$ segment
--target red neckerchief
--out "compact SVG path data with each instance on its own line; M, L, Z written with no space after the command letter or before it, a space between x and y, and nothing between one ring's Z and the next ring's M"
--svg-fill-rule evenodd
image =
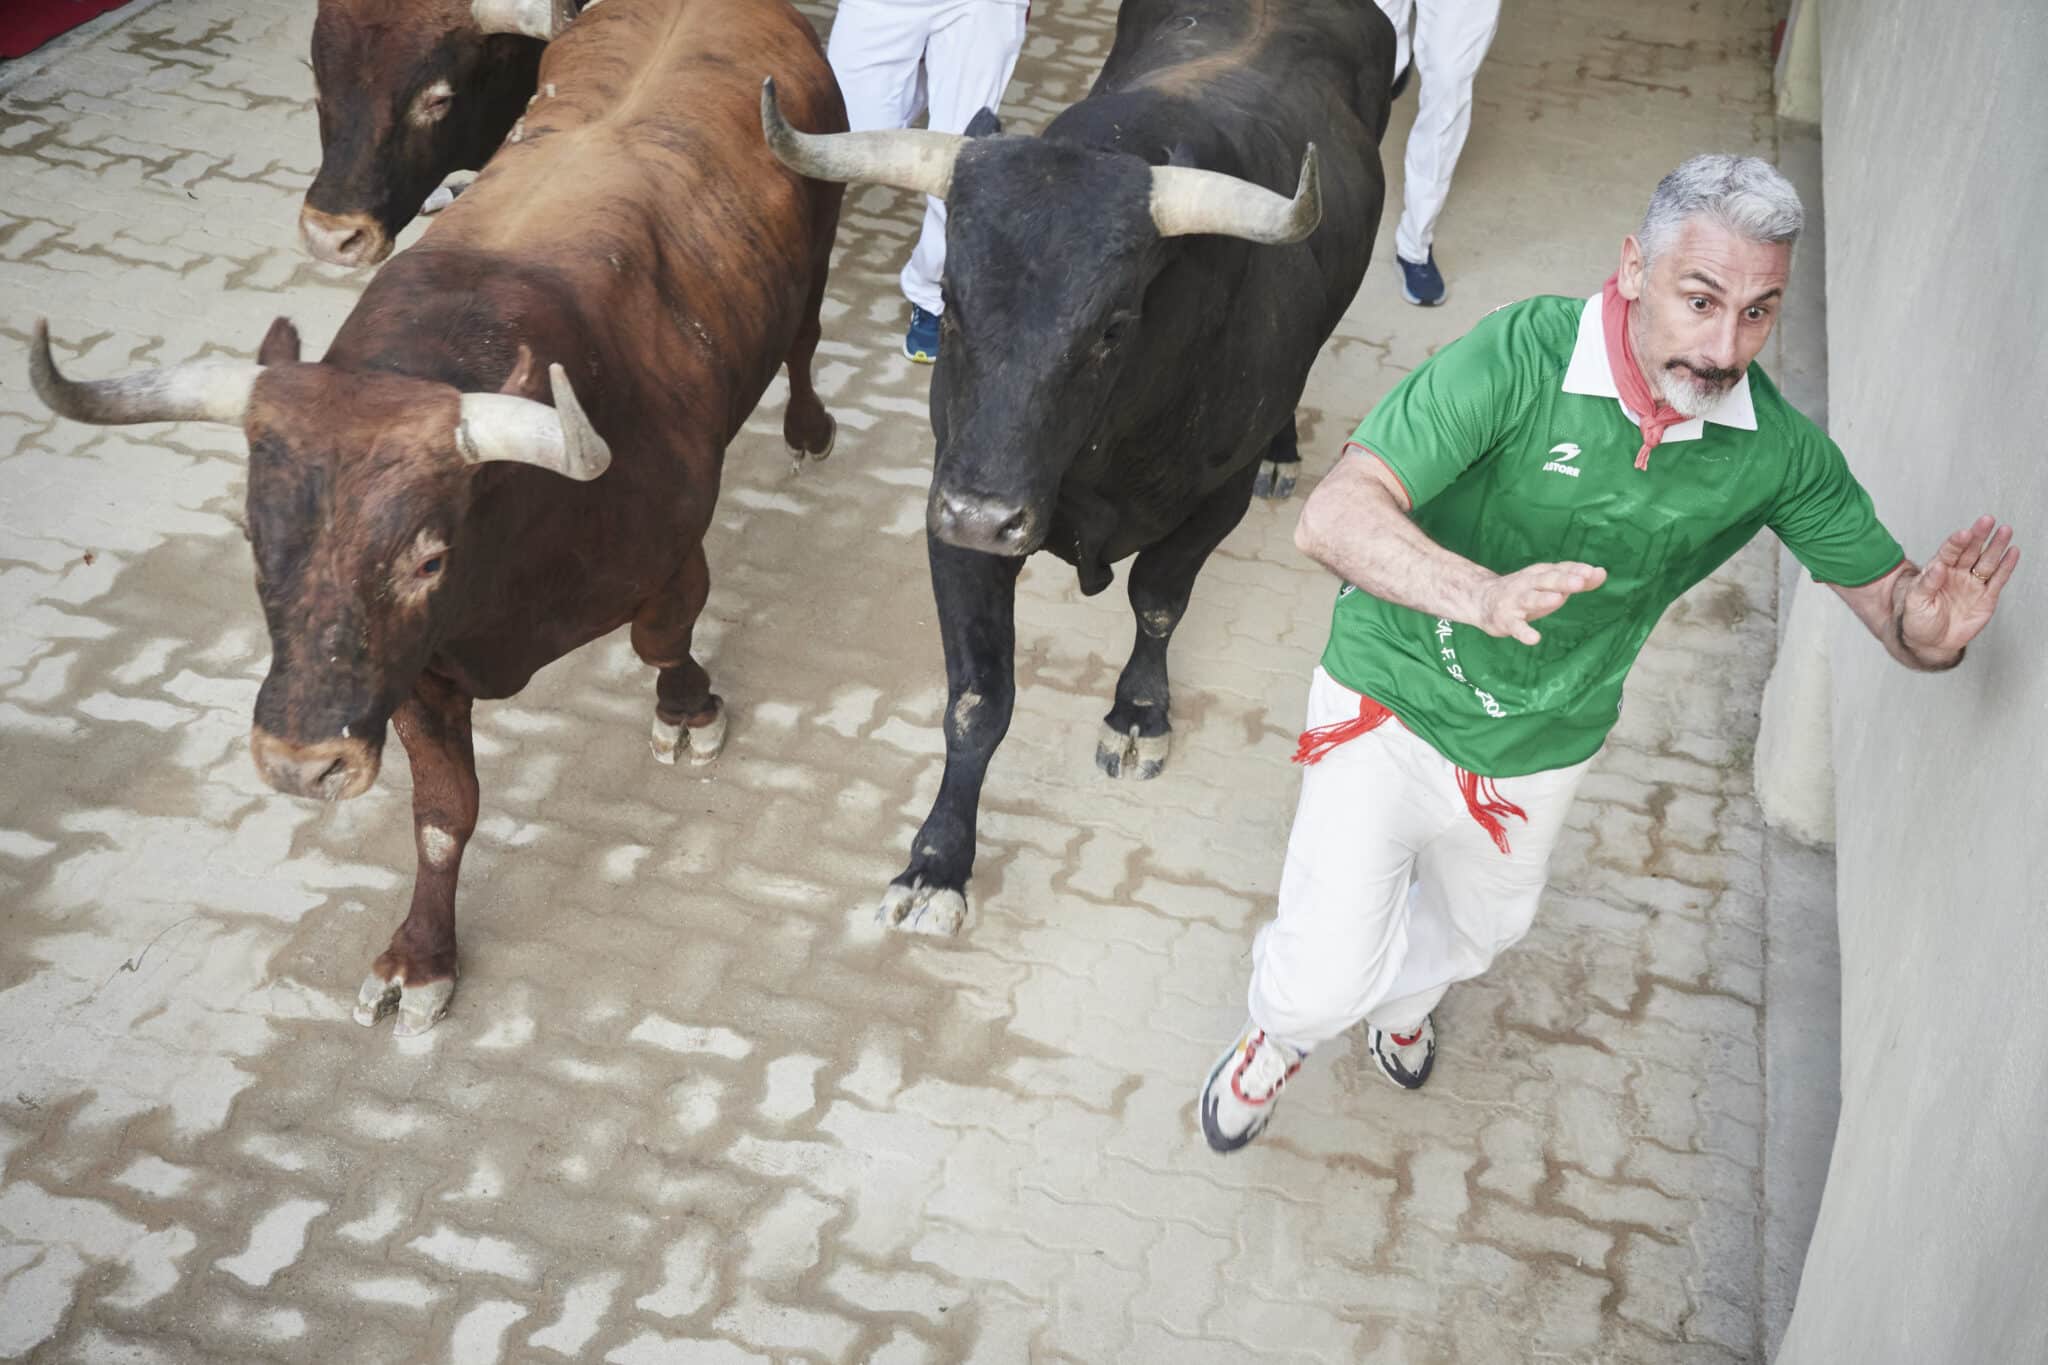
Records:
M1630 302L1619 293L1617 275L1607 279L1602 291L1602 320L1608 362L1622 402L1631 414L1642 414L1638 423L1644 440L1635 462L1635 469L1647 470L1650 450L1659 444L1667 428L1687 419L1669 405L1655 399L1633 353L1628 326Z

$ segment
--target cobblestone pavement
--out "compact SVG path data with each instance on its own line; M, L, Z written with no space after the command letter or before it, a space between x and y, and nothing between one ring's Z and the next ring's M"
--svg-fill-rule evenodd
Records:
M1132 629L1120 590L1084 601L1060 565L1036 560L1023 576L1017 715L986 789L977 925L954 944L882 937L869 915L938 784L942 673L919 536L928 461L924 380L895 350L913 205L876 189L848 201L820 366L843 436L832 461L792 476L767 409L731 451L701 645L735 719L726 755L707 773L657 767L646 752L653 677L614 636L478 713L485 816L464 868L464 979L451 1016L418 1040L350 1023L354 989L400 915L413 856L402 762L362 801L325 809L262 788L244 741L267 651L238 520L245 453L238 432L198 426L92 429L53 420L25 390L24 344L34 315L51 315L62 361L89 377L214 351L246 356L281 311L322 347L362 283L299 253L293 212L317 160L306 51L312 0L169 0L75 47L0 99L0 1215L0 1356L55 1361L1375 1361L1734 1361L1754 1358L1757 1326L1761 832L1745 761L1772 636L1769 546L1757 546L1675 609L1635 676L1624 722L1587 785L1534 935L1444 1006L1437 1079L1413 1096L1370 1076L1359 1044L1331 1047L1300 1078L1268 1139L1229 1161L1208 1154L1192 1122L1193 1089L1240 1019L1251 932L1270 909L1297 780L1287 761L1334 586L1290 548L1293 506L1258 505L1206 571L1174 648L1176 753L1157 782L1109 783L1090 756ZM1629 0L1510 4L1438 249L1454 294L1435 314L1399 303L1388 224L1362 296L1318 371L1303 416L1309 476L1326 469L1344 427L1397 377L1496 303L1537 291L1592 291L1657 174L1699 147L1768 148L1766 5L1714 0L1640 19ZM1008 114L1025 129L1082 94L1111 37L1112 4L1040 0Z

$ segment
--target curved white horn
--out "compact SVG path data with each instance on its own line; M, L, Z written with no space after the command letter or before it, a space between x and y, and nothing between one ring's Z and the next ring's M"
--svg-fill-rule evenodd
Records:
M949 191L955 159L965 139L962 135L910 129L821 134L798 132L785 121L777 103L773 78L764 81L761 104L762 129L772 151L787 168L808 178L846 183L878 183L943 199Z
M1231 175L1181 167L1154 167L1151 206L1153 219L1161 237L1207 233L1231 236L1269 245L1286 245L1306 239L1321 221L1319 158L1313 142L1306 149L1297 190L1292 200Z
M548 367L555 407L516 396L502 394L466 393L461 396L456 446L463 459L472 464L500 461L531 464L579 481L591 480L604 473L612 460L608 445L591 425L560 363Z
M107 380L73 381L58 372L51 353L46 319L36 320L30 354L30 381L42 401L58 414L79 422L102 425L192 420L241 425L260 366L247 361L194 361Z
M572 0L473 0L471 12L478 29L485 34L512 33L548 41L558 36L577 15Z

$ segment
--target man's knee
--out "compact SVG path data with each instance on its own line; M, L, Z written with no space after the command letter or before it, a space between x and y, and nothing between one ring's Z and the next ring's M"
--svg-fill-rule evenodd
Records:
M1540 887L1535 891L1516 899L1500 907L1493 918L1493 935L1492 956L1496 957L1525 938L1533 926L1540 898Z

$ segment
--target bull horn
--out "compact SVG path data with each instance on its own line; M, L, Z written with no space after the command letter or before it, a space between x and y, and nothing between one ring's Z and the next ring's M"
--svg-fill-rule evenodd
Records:
M796 131L785 121L777 102L773 78L764 81L761 104L762 127L769 146L782 165L802 176L823 181L882 184L943 199L949 191L955 159L965 139L959 134L907 129L815 134Z
M1302 241L1314 231L1321 219L1319 159L1313 143L1306 148L1297 191L1291 200L1240 178L1220 173L1173 166L1154 167L1152 173L1151 214L1161 237L1206 233L1225 235L1269 245L1284 245Z
M241 426L261 365L238 361L193 361L107 380L73 382L58 371L51 353L47 320L38 319L34 327L30 359L30 378L37 395L57 414L86 424L111 425L166 421L211 421Z
M519 34L547 41L559 36L575 17L577 10L572 0L473 0L471 8L472 18L481 32L487 34Z
M470 464L503 461L533 465L582 482L602 475L612 460L608 445L591 425L560 363L548 367L555 407L520 397L502 394L466 393L461 396L456 446L463 459Z

